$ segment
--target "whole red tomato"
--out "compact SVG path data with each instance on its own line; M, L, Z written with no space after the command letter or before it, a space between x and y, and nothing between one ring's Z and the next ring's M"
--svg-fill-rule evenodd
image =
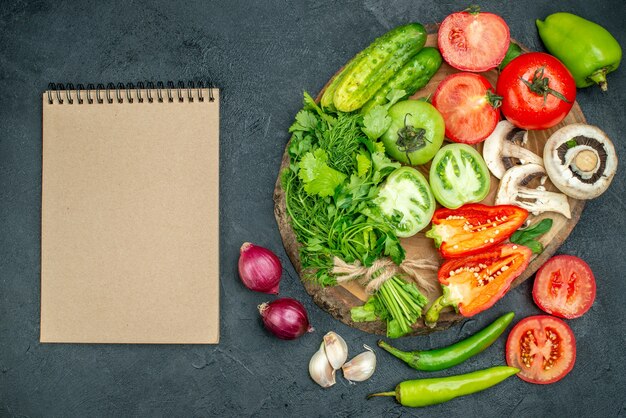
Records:
M576 97L576 89L575 82L570 72L557 58L545 53L533 52L523 54L511 61L502 71L497 81L496 94L503 97L501 111L510 122L523 129L538 130L549 128L561 122L569 112L573 105Z

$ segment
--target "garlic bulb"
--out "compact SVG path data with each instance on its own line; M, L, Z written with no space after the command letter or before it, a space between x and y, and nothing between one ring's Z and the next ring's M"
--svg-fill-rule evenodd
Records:
M343 365L342 369L345 378L352 382L359 382L364 381L371 377L375 370L376 366L376 356L372 349L368 346L364 345L366 351L356 356L351 360Z
M323 344L328 361L334 370L341 368L346 361L348 356L348 348L344 339L336 333L331 331L325 335Z
M328 388L336 383L335 376L335 371L331 366L327 358L325 351L324 343L322 343L319 349L312 357L309 364L309 372L312 379L319 385L324 388Z

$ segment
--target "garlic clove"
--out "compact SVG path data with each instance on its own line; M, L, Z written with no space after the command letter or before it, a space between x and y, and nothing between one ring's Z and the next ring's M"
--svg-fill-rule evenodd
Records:
M312 379L319 385L324 388L328 388L336 383L335 376L335 371L331 366L327 359L324 347L324 343L322 343L319 349L312 357L309 364L309 372Z
M340 369L346 361L348 356L348 348L344 339L336 333L331 331L326 334L323 339L324 340L323 344L328 361L334 370Z
M364 345L366 351L356 356L348 362L343 365L342 369L344 377L351 382L360 382L369 379L374 373L376 366L376 356L373 350L368 346Z

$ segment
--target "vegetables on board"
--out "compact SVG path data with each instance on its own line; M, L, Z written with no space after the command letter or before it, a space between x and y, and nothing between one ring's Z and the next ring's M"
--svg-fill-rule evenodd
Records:
M387 95L393 90L401 90L405 92L404 98L412 95L427 84L440 67L442 63L441 55L437 49L433 47L425 47L408 61L387 83L383 85L365 105L361 108L361 113L365 113L377 105L385 104L387 101Z
M336 383L336 379L335 375L336 371L330 364L325 352L324 342L322 342L319 349L314 353L309 362L309 374L313 381L323 388L327 388L332 386Z
M528 131L517 127L507 120L501 120L497 125L495 129L484 142L482 154L486 164L491 172L496 178L501 179L506 171L513 166L531 163L543 165L542 158L527 148L528 140Z
M603 27L595 23L570 13L561 12L549 15L544 21L537 19L536 23L540 36L548 51L562 61L572 74L576 82L576 86L580 88L598 84L602 90L607 91L606 75L616 70L621 62L622 50L616 39Z
M376 206L371 213L379 214L398 237L410 237L423 229L429 224L436 207L436 203L427 181L423 174L411 167L401 167L391 173L379 191L377 197L372 201Z
M373 374L376 368L376 356L373 350L368 346L364 344L365 351L359 354L342 366L344 378L351 382L360 382L369 379Z
M291 340L298 338L308 332L312 332L313 328L310 326L307 313L303 305L297 300L290 298L280 298L270 302L266 302L258 306L258 309L265 327L268 330L280 339Z
M438 202L447 208L454 209L459 207L466 203L479 202L485 198L490 188L490 178L488 168L479 153L471 146L464 144L449 144L439 150L432 161L429 174L430 184L433 194Z
M529 52L521 55L510 62L499 75L496 87L496 94L502 97L501 111L508 120L518 127L531 130L540 130L549 128L561 122L570 111L575 101L576 95L576 87L573 77L564 65L557 59L549 54L537 52Z
M382 136L382 142L384 143L387 154L396 160L413 166L424 164L432 159L441 146L444 138L445 127L443 117L436 108L427 102L419 100L406 100L398 102L389 108L388 113L391 122Z
M618 160L613 144L606 134L595 126L583 124L570 124L556 131L548 140L544 148L544 164L548 175L553 184L562 192L571 197L578 199L592 199L603 193L609 186L617 170Z
M509 27L501 17L491 13L480 12L476 6L465 11L453 13L446 17L439 27L438 34L438 46L445 61L453 67L462 71L483 72L497 67L505 57L510 39Z
M332 80L321 99L321 106L328 109L332 104L336 110L343 112L351 112L360 108L372 98L378 90L382 87L417 53L423 48L428 34L420 23L411 23L393 29L377 39L348 63L344 69Z
M504 58L500 64L498 65L498 69L501 71L510 61L522 54L522 50L520 46L517 44L511 41L509 44L507 51Z
M486 78L481 75L467 72L461 72L447 76L439 85L433 95L432 104L443 116L445 123L445 134L447 138L454 142L470 144L475 144L482 141L492 133L500 119L500 113L498 109L502 103L501 98L495 94L494 89Z
M536 239L547 233L551 228L553 224L553 220L549 218L545 218L540 221L523 229L517 230L510 238L510 242L516 244L523 245L531 249L534 254L540 254L544 249L543 244Z
M405 352L393 347L381 340L377 341L379 346L406 363L412 368L423 371L437 371L446 369L457 365L478 354L483 351L496 341L511 322L514 316L513 311L503 315L486 327L471 336L452 345L442 348L425 351L417 351Z
M506 171L502 178L496 196L495 201L495 205L510 204L522 207L535 215L545 212L554 212L559 213L569 219L571 218L571 212L569 202L566 195L560 193L547 191L544 185L544 183L547 178L546 172L543 166L536 164L524 164L526 165L515 166Z
M570 327L560 319L547 315L540 315L528 317L518 322L509 334L506 346L506 360L508 365L520 369L519 378L530 383L541 384L548 384L553 383L561 379L570 372L574 365L576 357L576 343L574 335Z
M412 282L406 282L395 276L385 282L377 292L369 298L365 304L361 306L356 306L351 309L351 319L355 322L369 322L378 320L382 320L386 322L387 326L386 334L388 338L397 338L407 334L411 331L411 325L415 323L422 315L422 309L427 305L428 301L425 297Z
M377 393L368 395L368 400L372 397L395 396L397 402L404 406L411 407L421 407L439 404L461 396L472 394L489 388L497 384L520 371L518 368L503 366L494 367L460 375L404 381L398 384L394 391Z
M277 256L269 249L246 242L241 246L238 264L239 275L243 283L248 289L265 293L274 294L279 294L279 285L282 273L282 266Z
M538 307L548 313L563 318L570 319L580 317L590 309L595 299L596 293L596 284L594 276L588 264L578 257L567 255L557 255L548 260L537 272L533 288L533 298Z
M505 240L515 232L526 220L528 213L525 209L511 205L489 206L481 204L467 204L457 209L440 208L436 210L432 219L432 228L426 233L427 237L434 239L436 246L443 258L453 258L475 254L494 246Z
M425 324L430 327L434 327L443 308L451 306L465 317L470 317L491 307L508 291L512 282L522 273L529 263L532 253L530 249L524 246L512 244L502 244L494 248L491 248L481 253L460 258L449 259L443 263L438 273L438 280L442 286L443 294L430 306L425 316Z

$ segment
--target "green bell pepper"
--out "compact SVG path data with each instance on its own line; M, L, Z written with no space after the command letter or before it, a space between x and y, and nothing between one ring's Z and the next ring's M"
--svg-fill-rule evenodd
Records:
M561 12L550 15L543 21L537 19L536 23L540 36L548 51L564 63L572 74L578 88L586 87L597 83L603 91L607 90L606 75L616 70L620 63L622 55L621 47L615 38L602 26L570 13Z

